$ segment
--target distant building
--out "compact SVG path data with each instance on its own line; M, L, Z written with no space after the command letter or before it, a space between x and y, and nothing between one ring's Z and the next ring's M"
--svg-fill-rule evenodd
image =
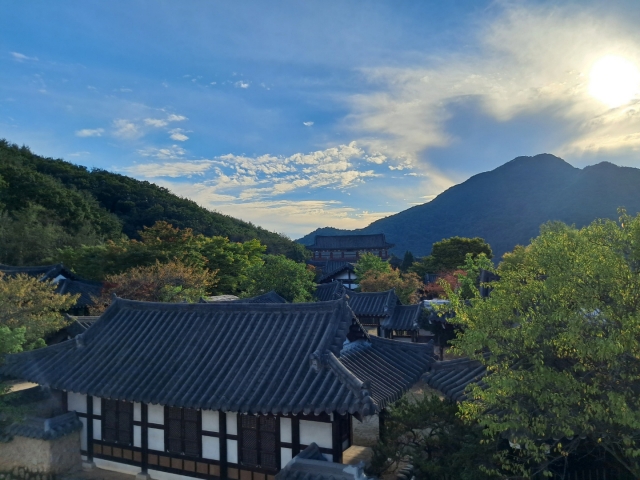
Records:
M365 253L370 253L386 260L389 256L388 250L395 245L386 242L384 234L374 234L372 235L338 235L334 236L316 235L314 244L307 247L313 252L312 260L317 261L340 260L357 262L361 255Z
M356 282L355 268L353 263L337 260L332 260L324 263L321 268L321 273L317 281L320 284L324 284L334 282L339 282L349 289L355 289L359 286Z

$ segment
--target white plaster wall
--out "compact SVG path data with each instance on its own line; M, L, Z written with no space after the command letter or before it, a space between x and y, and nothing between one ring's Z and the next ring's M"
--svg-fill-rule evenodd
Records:
M285 447L281 448L281 465L283 469L292 458L292 449L290 448L283 448Z
M300 420L300 443L303 445L309 445L314 441L319 447L326 448L332 448L332 424L305 420Z
M96 466L101 469L113 471L122 473L127 474L135 475L141 471L140 467L107 460L95 458L93 460Z
M101 398L99 397L94 397L96 396L92 397L93 407L93 414L96 415L101 415Z
M86 395L73 392L67 392L68 397L67 398L68 411L75 411L81 413L87 413L87 402Z
M151 469L148 469L149 476L155 480L183 480L185 479L196 478L185 475L180 475L167 472L159 471Z
M238 462L238 444L237 440L235 440L227 439L227 462L237 464Z
M237 435L237 413L233 412L227 412L226 415L226 433L230 435Z
M290 418L280 417L280 436L281 442L288 443L292 443L292 421ZM284 466L284 462L282 465Z
M87 437L87 418L82 417L78 417L82 424L82 428L80 438L81 450L87 450L87 444L88 446Z
M220 439L216 437L202 436L202 454L203 458L215 460L220 460Z
M141 404L137 402L133 402L133 420L136 421L142 421L141 410Z
M101 420L97 419L92 419L93 425L93 439L98 440L102 440L102 436L101 427L102 423Z
M148 404L148 422L158 424L164 425L164 406L158 405Z
M202 430L210 432L219 432L219 411L214 411L204 410L201 412L202 416Z
M164 440L164 430L152 428L148 428L148 448L159 451L165 451Z
M141 447L141 426L134 425L133 430L133 443L134 447Z

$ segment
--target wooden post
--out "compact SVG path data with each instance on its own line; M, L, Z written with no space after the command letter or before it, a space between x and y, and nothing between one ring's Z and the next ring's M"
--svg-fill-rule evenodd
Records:
M333 413L332 428L332 454L334 463L342 463L342 448L340 424L341 424L338 413Z
M300 430L299 417L296 415L292 415L292 457L297 456L300 452Z
M219 435L220 441L219 445L220 455L220 478L224 480L228 479L227 464L227 446L226 423L226 413L219 410Z
M86 409L87 413L86 422L87 420L87 458L88 462L93 462L93 397L89 395L86 395L86 399L87 405Z
M141 403L141 448L142 452L141 457L142 462L141 467L141 473L146 474L148 470L148 405L145 403Z
M384 441L384 429L385 421L386 411L387 410L383 409L379 412L378 418L379 416L379 437L380 441Z

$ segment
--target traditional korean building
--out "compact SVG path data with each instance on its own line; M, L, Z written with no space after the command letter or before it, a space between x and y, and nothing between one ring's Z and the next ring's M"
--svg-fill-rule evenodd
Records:
M307 247L313 252L312 261L322 261L337 260L357 262L361 255L365 253L370 253L385 259L389 258L389 251L394 245L386 242L384 234L375 234L371 235L336 235L332 236L318 235L315 238L314 244Z
M419 322L423 309L421 304L413 305L396 305L390 317L382 321L380 325L383 338L392 338L407 340L416 341L420 331Z
M381 336L381 331L380 327L382 322L390 318L393 314L395 307L401 305L400 300L393 289L383 292L348 292L348 302L350 307L362 325L366 328L369 333Z
M102 283L88 280L82 278L65 268L63 264L54 264L56 265L25 267L17 267L4 265L0 265L0 271L8 276L13 276L22 274L35 277L42 281L51 281L57 285L56 290L60 295L69 294L80 294L75 306L67 313L74 315L84 315L88 314L88 308L93 305L93 301L92 297L96 297L100 296L102 288Z
M332 282L330 283L321 284L316 286L315 296L318 301L325 301L336 300L342 298L348 290L344 286L341 282Z
M343 299L305 304L260 304L233 302L189 304L148 303L117 299L93 325L72 340L37 350L7 356L0 373L39 384L60 398L65 410L76 412L82 424L80 449L84 460L102 468L167 480L186 477L192 478L270 480L295 456L314 442L326 460L341 463L343 451L352 445L352 421L381 412L412 386L434 361L432 345L412 344L368 336Z
M342 283L347 289L355 289L359 286L356 282L355 267L353 263L342 261L336 261L334 260L325 262L321 268L322 272L317 281L320 284L335 282Z

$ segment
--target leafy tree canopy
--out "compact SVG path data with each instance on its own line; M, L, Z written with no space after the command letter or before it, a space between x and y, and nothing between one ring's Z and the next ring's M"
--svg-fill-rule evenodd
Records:
M314 282L315 272L304 264L288 259L282 255L266 255L263 263L255 263L248 268L244 285L243 297L251 297L263 294L273 290L290 302L308 302L313 301L313 296L316 287Z
M362 254L355 266L355 274L358 281L368 272L373 271L381 273L386 273L391 271L391 267L388 262L371 253Z
M153 265L148 266L134 267L120 274L106 276L103 292L100 298L95 299L95 306L93 313L99 313L110 304L112 293L119 297L133 300L155 302L180 302L185 301L191 303L196 302L215 286L217 280L215 272L184 264L176 260L165 263L157 262Z
M379 292L389 290L393 288L403 304L416 304L419 298L418 291L424 286L419 277L414 272L406 273L401 273L399 269L391 269L386 272L380 272L376 270L368 270L359 281L359 290L363 292Z
M467 300L460 290L447 292L457 316L453 319L465 332L453 341L455 351L484 363L490 373L483 380L487 388L475 387L461 407L461 415L464 420L481 425L489 440L505 437L518 447L497 452L497 460L512 469L513 474L527 476L546 469L553 463L564 462L568 454L586 444L605 451L636 477L640 476L640 359L640 216L631 217L623 212L619 222L597 221L579 230L559 223L546 224L529 246L515 250L498 266L499 281L492 282L493 289L489 298L481 299L474 284L472 300Z
M403 258L402 262L399 267L401 271L406 272L408 271L415 261L415 259L411 251L406 251Z
M414 263L410 269L422 277L428 273L438 273L452 271L462 267L465 262L467 254L471 254L473 258L482 253L490 260L492 257L492 251L490 246L483 239L478 237L470 238L459 237L455 236L433 244L431 255L424 257L420 260Z
M140 240L122 238L116 241L108 241L104 244L95 246L84 246L77 248L68 247L61 250L59 259L81 276L102 280L107 276L121 273L134 267L151 266L157 262L166 263L176 260L188 266L216 271L217 282L208 286L212 294L228 294L239 293L241 284L246 280L247 270L253 265L262 263L262 258L265 248L258 240L252 240L242 243L232 242L223 237L207 237L201 234L195 235L192 230L175 228L166 222L157 222L154 226L143 229L139 234Z

